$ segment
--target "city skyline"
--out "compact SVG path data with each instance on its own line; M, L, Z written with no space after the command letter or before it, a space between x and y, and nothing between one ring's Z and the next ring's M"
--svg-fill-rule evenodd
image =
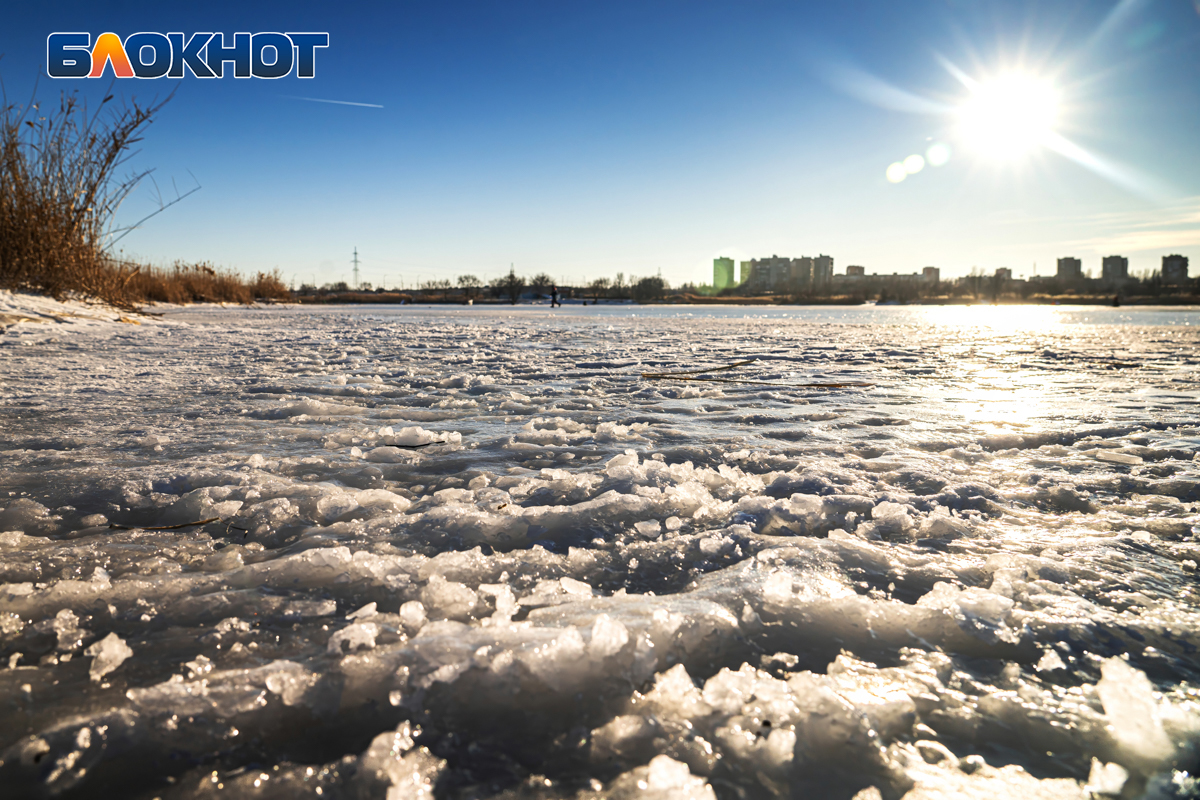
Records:
M779 266L791 270L803 283L816 282L835 277L865 276L870 277L885 277L906 274L930 276L940 276L941 267L927 265L911 273L866 272L867 266L848 264L841 273L836 271L833 257L828 255L792 257L773 255L738 262L726 256L718 256L712 263L712 285L715 290L734 287L747 283L759 268L773 269ZM1099 257L1099 268L1094 270L1084 264L1084 259L1068 256L1055 258L1054 267L1050 272L1019 272L1008 266L996 267L993 274L1005 274L1009 279L1042 278L1099 278L1111 280L1145 279L1157 274L1169 283L1179 279L1186 281L1192 278L1188 273L1189 258L1178 253L1160 255L1160 264L1152 268L1133 273L1129 268L1129 258L1118 253ZM966 275L985 274L976 267ZM947 277L963 277L957 274Z
M1052 275L1056 259L1069 252L1090 265L1117 252L1128 258L1129 275L1156 269L1165 252L1200 258L1200 163L1193 137L1200 124L1200 14L1190 3L1127 2L1026 4L923 2L900 8L872 1L821 9L769 2L746 10L718 4L499 5L407 6L331 10L313 5L213 6L200 13L151 6L110 8L68 3L14 10L0 41L7 102L24 102L36 80L42 103L74 88L95 104L108 81L55 81L45 77L45 37L52 32L328 30L331 46L318 54L315 79L117 82L117 99L160 97L178 87L130 166L152 169L165 198L200 185L203 189L122 240L125 254L157 262L210 261L249 273L278 267L290 283L346 281L357 246L364 281L408 284L473 272L485 280L509 269L582 283L600 276L661 274L672 284L706 281L717 255L741 262L761 253L833 253L841 263L907 274L935 264L945 278L1008 267L1018 274ZM127 225L157 208L148 182L127 201L120 220ZM1012 134L999 142L986 135L998 127Z

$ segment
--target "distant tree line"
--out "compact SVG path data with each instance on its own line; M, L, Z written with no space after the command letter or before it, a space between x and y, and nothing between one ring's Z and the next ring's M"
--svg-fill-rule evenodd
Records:
M613 280L599 278L592 281L586 286L586 295L596 302L603 299L618 300L632 300L640 303L660 300L664 297L669 286L661 276L654 276L643 278L631 277L627 282L623 272L618 272Z
M851 278L841 275L820 284L786 285L771 291L755 291L744 285L715 290L712 285L688 283L672 288L659 276L637 278L618 271L613 279L603 277L569 286L557 285L560 299L575 299L590 303L631 301L639 303L663 301L669 294L683 299L703 297L736 299L753 295L770 297L769 302L797 304L828 303L904 303L946 300L995 302L1059 297L1102 298L1165 298L1197 294L1200 280L1191 279L1184 285L1166 282L1157 270L1116 282L1095 278L1062 279L1050 276L1016 280L974 268L967 276L944 280L924 280L914 275L868 275ZM368 293L382 296L380 302L432 302L463 303L480 301L510 303L549 298L556 279L543 271L527 278L512 269L486 283L474 274L463 274L454 279L435 279L422 282L416 290L400 291L363 283L356 289L341 281L319 286L303 284L295 294L301 296L362 295Z
M659 276L626 279L624 272L617 272L614 279L601 278L573 286L559 285L551 275L541 272L529 277L522 276L511 267L508 272L485 283L475 274L463 274L454 279L434 279L422 282L416 290L409 290L404 296L420 302L472 302L482 299L516 304L522 299L545 299L550 297L553 288L557 288L561 299L578 299L591 302L612 301L632 301L640 303L659 301L665 297L669 287L665 280ZM377 294L394 293L396 289L388 290L381 286L373 289L370 283L361 283L357 289L348 285L344 280L319 286L303 283L295 293L299 295L323 295L373 292Z

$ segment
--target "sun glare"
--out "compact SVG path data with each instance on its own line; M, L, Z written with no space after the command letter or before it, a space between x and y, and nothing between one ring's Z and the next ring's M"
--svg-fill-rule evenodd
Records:
M1049 81L1014 72L973 86L972 95L959 109L960 132L966 145L989 156L1006 159L1022 156L1046 144L1054 132L1058 114L1058 95Z

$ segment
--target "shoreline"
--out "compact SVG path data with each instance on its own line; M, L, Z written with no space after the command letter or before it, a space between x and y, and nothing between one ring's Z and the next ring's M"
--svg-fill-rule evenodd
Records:
M562 307L627 306L726 306L847 307L960 306L1039 306L1156 307L1200 307L1200 296L1190 295L1157 297L1141 296L1121 298L1119 306L1114 306L1109 297L1064 295L1024 299L1006 298L990 301L971 298L930 298L905 302L886 302L882 304L845 297L819 298L797 303L775 296L709 298L694 296L678 299L666 299L641 303L626 299L582 302L576 299L563 300ZM318 298L310 296L294 298L290 301L276 301L260 305L287 305L310 306L333 305L388 305L485 307L506 306L549 306L549 300L523 300L515 304L502 300L477 299L468 305L460 300L416 299L406 296L402 299L390 299L396 295L349 294Z
M354 301L330 301L316 302L277 301L250 305L231 303L148 304L135 313L111 308L99 301L76 298L57 301L48 296L4 290L0 295L0 331L21 323L78 321L139 323L139 320L192 309L226 309L265 310L275 307L298 309L305 307L399 306L415 309L495 310L504 308L551 310L546 301L524 301L515 305L505 302L483 302L472 304L430 301L413 303L380 302L373 298ZM874 303L827 302L796 303L768 302L763 298L719 299L683 302L668 301L645 303L618 301L594 303L566 302L556 312L586 313L593 308L614 309L754 307L788 309L823 308L902 308L944 306L978 307L1019 306L1054 306L1076 308L1200 311L1200 297L1164 298L1133 298L1116 307L1095 298L1060 297L1041 300L984 302L955 299L928 300L909 303L888 303L881 306Z

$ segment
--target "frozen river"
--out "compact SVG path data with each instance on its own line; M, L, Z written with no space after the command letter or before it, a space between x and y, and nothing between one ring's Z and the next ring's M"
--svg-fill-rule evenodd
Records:
M77 318L11 327L0 339L0 789L6 797L271 798L911 798L1197 797L1200 733L1200 310L1026 307L830 308L365 308L190 309L134 325ZM743 363L729 370L650 378Z

